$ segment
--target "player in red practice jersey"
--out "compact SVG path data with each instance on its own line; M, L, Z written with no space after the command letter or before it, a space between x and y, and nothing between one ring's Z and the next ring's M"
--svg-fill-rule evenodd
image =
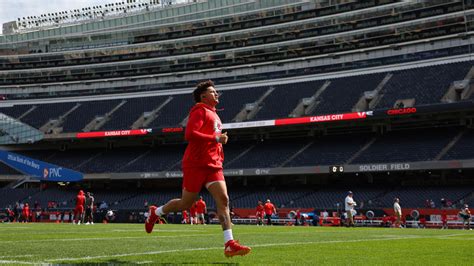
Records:
M447 214L446 210L443 210L441 214L441 216L442 228L440 229L448 229L448 225L447 220L448 222L447 218Z
M197 197L203 186L206 187L216 202L217 212L224 234L224 252L225 256L230 257L237 255L245 255L249 253L251 249L249 247L243 246L233 239L229 209L229 198L225 180L223 174L222 166L224 158L223 149L223 144L227 144L228 138L227 133L222 133L222 124L216 112L216 106L219 102L219 96L215 88L213 82L209 80L198 84L196 88L193 92L193 96L196 103L190 112L185 132L185 139L189 142L182 160L183 176L182 194L181 198L172 200L160 207L150 206L149 215L145 223L145 228L147 233L151 233L154 225L160 216L172 212L176 212L189 208Z
M77 221L77 224L80 224L84 217L83 218L84 213L85 197L84 193L81 189L78 193L78 194L76 197L76 205L74 211L74 219L73 221L74 225Z
M182 222L180 223L185 224L189 223L188 222L188 217L189 219L188 214L189 213L185 210L183 210L182 213Z
M264 206L265 213L265 217L267 220L267 225L272 225L271 219L272 215L277 213L276 209L272 203L271 202L268 198Z
M30 213L29 204L27 203L25 203L22 211L22 216L23 222L24 222L28 223L29 221Z
M205 202L201 196L199 200L196 203L196 210L198 222L199 223L204 225L205 223L205 215L207 212L207 207Z
M262 201L258 201L258 206L257 204L256 210L257 226L262 225L263 225L263 220L265 212L264 210L264 206Z
M190 208L190 224L197 224L196 215L197 217L196 208L196 202L193 202L193 203Z

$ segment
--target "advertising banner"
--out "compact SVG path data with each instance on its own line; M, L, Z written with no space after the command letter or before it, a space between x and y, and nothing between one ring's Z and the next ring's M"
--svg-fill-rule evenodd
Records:
M24 174L35 178L42 181L69 182L74 182L83 180L83 174L69 169L45 162L14 153L0 150L0 161L7 165Z

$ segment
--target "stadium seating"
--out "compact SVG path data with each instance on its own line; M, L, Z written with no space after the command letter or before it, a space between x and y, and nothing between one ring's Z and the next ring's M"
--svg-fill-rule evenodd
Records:
M331 80L331 84L329 86L318 98L319 103L314 110L312 114L322 114L347 112L351 112L353 108L362 96L364 91L370 91L374 90L384 77L384 74L373 74L371 75L348 77Z
M288 117L289 115L298 104L302 98L309 98L313 96L323 84L325 81L308 81L306 82L302 82L283 85L278 85L274 87L275 89L264 101L261 105L261 108L252 120L262 120Z
M390 132L382 137L378 137L376 141L356 158L352 163L368 163L391 162L403 162L424 161L433 160L449 142L459 131L448 128L443 129L429 130L429 135L427 130L410 130L395 132L397 131Z
M239 89L223 90L218 109L218 113L224 123L231 122L247 103L254 103L272 87L273 91L259 104L257 114L250 120L262 120L288 117L301 100L313 96L326 81L330 82L328 87L315 99L316 103L315 107L310 114L314 115L336 113L351 112L365 91L370 91L375 89L386 75L393 74L381 91L380 100L374 109L387 108L393 108L396 101L400 99L415 99L415 106L439 103L453 81L463 80L472 66L472 61L463 62L372 74L356 76L343 77L335 79L297 82L283 85L251 87L247 87ZM150 112L154 110L167 100L172 99L156 113L156 117L145 127L170 127L179 126L186 118L194 102L191 93L168 95L151 97L125 98L126 103L115 111L100 129L109 130L129 129L137 119L146 112ZM62 126L63 132L76 132L80 131L97 116L103 116L119 105L122 100L81 101L78 107L66 116L63 114L76 107L76 103L54 103L30 105L16 105L12 107L0 108L1 112L16 118L33 108L33 110L22 117L22 121L38 128L42 126L52 119L57 119L64 115Z
M272 140L257 142L251 150L245 154L245 157L240 160L235 161L230 163L225 166L228 168L256 168L275 167L279 167L288 159L300 149L308 143L308 141L304 139L302 140L296 140L286 141Z
M91 101L81 102L80 107L76 109L73 113L66 118L62 126L63 128L63 132L81 132L87 124L91 122L95 117L99 116L103 116L112 110L116 106L122 101L119 100L105 100L101 101ZM137 114L134 110L130 115ZM124 129L128 128L131 124L122 128Z
M278 139L251 141L234 140L225 146L225 168L230 169L255 168L290 167L345 164L351 159L353 164L392 162L430 161L435 159L448 144L461 131L450 128L440 128L435 130L417 130L392 131L380 136L373 134L353 134L347 137L339 135L310 138ZM86 173L129 172L155 172L181 169L180 163L185 146L168 144L151 147L139 147L104 149L73 149L64 151L54 150L40 150L19 152L25 155ZM472 134L465 134L463 138L445 155L444 159L458 159L471 158L470 145ZM357 154L366 145L366 149Z
M37 83L62 82L78 79L85 80L164 73L238 65L276 60L287 59L359 49L441 36L448 34L462 33L466 31L466 27L471 28L471 23L465 23L462 16L451 18L440 18L437 24L430 22L421 22L415 28L411 25L398 25L398 32L393 29L383 29L372 26L378 24L389 24L397 22L389 13L385 12L386 19L362 21L356 25L354 20L348 23L326 26L330 21L305 25L304 29L296 29L292 26L270 35L265 31L264 37L258 37L244 36L240 39L233 41L216 40L222 38L210 38L218 43L211 45L204 41L205 45L199 45L192 41L188 46L183 44L157 46L161 50L142 53L131 52L120 56L115 52L110 56L101 56L60 61L58 66L73 64L82 64L89 63L86 69L74 68L73 70L61 68L50 69L32 74L24 73L16 73L12 70L0 79L0 85L11 85ZM419 6L413 5L412 14L407 13L400 16L400 21L411 19L415 17L423 17L462 10L463 6L458 3L446 3L446 7L435 6L435 10L423 11L417 10ZM315 36L321 37L339 32L351 31L360 28L366 28L373 32L369 34L355 34L341 38L325 38L316 41L308 39ZM203 52L213 52L228 48L238 49L244 47L266 43L270 44L282 42L282 44L251 50L245 49L229 51L224 50L219 54L214 53L207 56L193 56ZM350 11L358 4L349 3L337 8L337 12ZM104 66L99 63L122 62L133 60L126 67L111 64ZM36 60L30 58L28 63L20 64L20 68L37 66L30 61ZM247 26L255 27L262 26L262 22L252 21ZM283 41L302 39L298 44L288 44ZM137 61L145 58L152 59L156 62L143 62ZM361 4L362 9L375 4L369 1L368 4ZM399 31L408 32L414 32L414 34L400 35ZM179 56L179 54L186 54L180 58L169 59L170 56ZM55 64L40 63L39 66L48 67ZM293 52L294 48L299 50L298 54ZM308 17L304 15L295 19ZM121 49L122 54L127 49ZM182 37L189 37L188 34Z
M456 160L466 159L470 159L474 158L474 132L473 130L469 130L463 133L463 135L455 144L442 158L442 160L451 160L458 159Z
M319 138L315 138L311 143L309 147L295 157L285 165L287 167L321 165L336 165L345 163L373 137L369 135L362 135L354 134L348 139L344 138L344 136L330 136Z
M410 99L414 98L416 101L415 105L420 105L440 102L442 97L446 93L452 82L456 81L463 80L473 65L471 61L461 63L435 66L428 68L420 68L393 72L393 76L385 86L381 92L383 95L377 107L378 108L393 108L397 99Z
M21 121L38 129L47 123L50 119L59 119L61 115L65 114L65 113L73 108L77 104L72 102L63 103L47 104L36 105L36 108L21 119Z

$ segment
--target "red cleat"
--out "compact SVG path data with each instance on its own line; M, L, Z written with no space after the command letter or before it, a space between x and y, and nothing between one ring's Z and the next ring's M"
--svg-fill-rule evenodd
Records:
M224 253L226 257L232 257L238 255L243 256L248 254L249 252L250 254L251 249L250 247L244 246L239 244L238 240L231 240L226 243L225 244L225 248Z
M149 209L149 214L147 219L145 222L145 229L147 233L151 233L155 224L159 219L159 217L160 216L156 215L155 210L158 208L155 206L151 206Z

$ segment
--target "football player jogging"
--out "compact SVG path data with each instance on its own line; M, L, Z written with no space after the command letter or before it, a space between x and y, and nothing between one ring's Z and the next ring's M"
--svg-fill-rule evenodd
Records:
M198 223L205 225L205 214L207 214L207 207L205 202L201 196L199 200L196 203L196 211L197 215Z
M217 212L224 236L224 253L226 257L231 257L237 255L247 255L251 250L250 248L239 244L239 242L233 239L229 209L229 199L225 180L223 174L222 166L224 157L222 145L227 143L228 139L227 133L221 133L222 124L216 112L216 106L219 102L219 96L215 88L211 80L199 83L193 93L194 99L196 103L190 112L185 132L185 139L189 142L184 154L182 162L183 177L182 192L181 198L173 199L164 205L159 207L153 206L149 207L149 214L145 224L146 233L151 233L155 224L161 216L171 212L181 211L189 208L197 197L203 186L205 186L216 202Z
M80 190L78 193L77 197L76 195L76 205L74 211L74 217L73 224L80 224L82 220L83 222L85 200L85 196L83 190Z

